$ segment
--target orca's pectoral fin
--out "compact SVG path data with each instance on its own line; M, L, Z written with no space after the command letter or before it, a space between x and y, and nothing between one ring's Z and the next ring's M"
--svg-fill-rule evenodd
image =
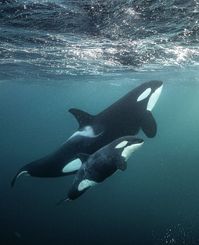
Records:
M88 125L90 124L94 117L94 116L88 113L81 110L75 108L71 108L70 110L69 108L69 112L75 117L79 124L79 127L84 127L82 126Z
M151 112L149 111L147 111L144 116L142 120L141 125L143 131L146 135L146 136L151 138L155 136L157 131L157 125L155 120Z

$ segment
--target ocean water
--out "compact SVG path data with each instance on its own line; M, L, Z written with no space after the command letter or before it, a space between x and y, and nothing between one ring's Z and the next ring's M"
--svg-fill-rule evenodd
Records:
M194 245L199 244L199 124L199 11L199 0L182 1L174 0L165 1L159 0L137 1L129 0L115 1L111 0L103 1L62 1L0 0L0 167L0 191L1 195L0 210L0 245L35 244L68 244L72 245L91 244L138 245L142 244L163 245L173 244L186 245ZM9 183L20 167L55 150L77 129L77 122L68 112L69 108L76 107L94 114L99 112L139 84L153 79L163 80L164 84L162 93L153 113L158 125L158 131L155 138L149 139L140 131L139 136L145 140L144 146L136 152L128 162L127 171L118 172L101 184L91 189L77 200L56 207L57 201L65 197L74 177L44 178L21 177L12 190Z

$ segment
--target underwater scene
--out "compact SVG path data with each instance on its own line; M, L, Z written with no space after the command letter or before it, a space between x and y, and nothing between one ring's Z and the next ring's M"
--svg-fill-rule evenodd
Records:
M0 245L34 245L39 244L80 245L84 244L101 245L195 245L199 244L199 75L199 0L193 0L144 0L68 0L0 0L0 180Z

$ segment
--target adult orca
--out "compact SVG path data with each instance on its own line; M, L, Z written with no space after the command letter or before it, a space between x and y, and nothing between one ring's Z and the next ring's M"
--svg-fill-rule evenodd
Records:
M91 187L97 184L102 182L106 179L112 175L118 170L124 171L127 167L127 161L132 154L134 152L141 146L143 145L144 141L141 139L135 138L132 136L126 136L120 138L101 148L97 151L90 155L78 153L78 157L82 160L82 164L80 168L75 176L73 183L70 189L66 198L58 202L59 205L64 201L68 201L76 199L84 193Z
M14 186L16 180L20 175L25 174L37 177L55 177L73 174L80 168L82 163L77 156L78 153L82 153L91 154L114 140L126 135L136 135L141 128L148 137L153 137L156 135L157 127L156 123L151 113L151 111L155 105L161 93L163 85L162 81L153 80L142 84L131 91L107 108L95 116L81 110L73 108L68 111L72 113L79 123L79 128L59 149L43 158L32 162L26 165L19 170L11 182L11 186Z

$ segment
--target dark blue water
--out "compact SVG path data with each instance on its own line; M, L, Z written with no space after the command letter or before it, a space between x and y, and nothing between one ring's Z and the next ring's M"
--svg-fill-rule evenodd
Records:
M0 210L0 245L25 244L68 244L72 245L91 244L139 245L144 244L160 245L167 244L191 245L199 244L199 164L198 160L199 134L199 112L198 108L199 94L199 74L198 70L199 58L199 4L198 0L184 1L93 1L20 1L0 0L0 167L0 189L1 195ZM72 176L52 179L44 179L23 177L17 183L14 189L10 189L10 181L21 166L54 150L62 144L77 128L77 123L67 110L72 107L80 108L94 114L102 110L130 90L145 81L155 79L164 80L164 89L153 113L158 125L158 132L156 138L148 139L140 132L139 136L144 138L145 144L128 162L128 169L124 172L118 172L105 182L89 191L76 201L57 207L56 202L65 196L73 178Z

